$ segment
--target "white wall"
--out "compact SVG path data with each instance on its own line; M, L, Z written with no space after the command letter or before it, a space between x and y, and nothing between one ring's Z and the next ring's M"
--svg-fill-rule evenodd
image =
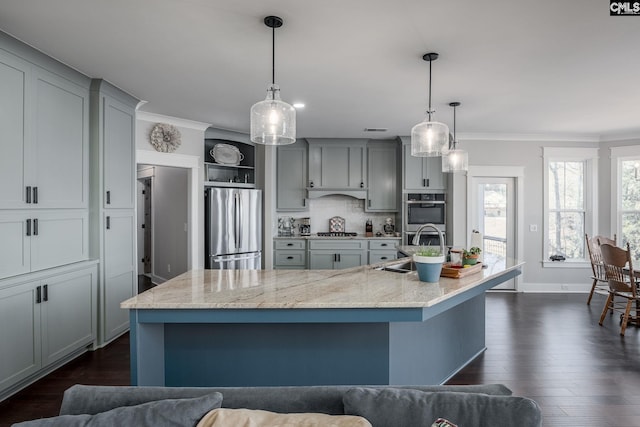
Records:
M189 204L194 220L192 235L196 241L189 243L194 248L189 251L194 255L191 265L201 269L204 265L204 216L204 193L203 189L204 177L204 134L209 124L138 111L136 126L136 151L141 152L148 152L156 158L160 157L162 162L154 163L168 166L187 164L191 164L190 159L197 158L196 179L189 179ZM172 124L177 127L181 134L181 144L174 153L158 153L149 142L149 134L154 125L159 122Z

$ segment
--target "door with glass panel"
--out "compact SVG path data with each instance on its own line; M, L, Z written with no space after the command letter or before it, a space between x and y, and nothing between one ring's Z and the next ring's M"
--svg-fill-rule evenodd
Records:
M496 268L504 269L506 265L506 259L515 257L515 218L516 211L514 178L495 177L473 177L473 188L475 195L475 201L473 209L472 226L474 230L478 230L482 235L482 246L481 259L489 270ZM515 290L515 281L512 279L492 289L504 289Z

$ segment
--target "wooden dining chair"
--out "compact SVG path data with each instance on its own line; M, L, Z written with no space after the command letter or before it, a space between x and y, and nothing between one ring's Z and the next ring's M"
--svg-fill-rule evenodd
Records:
M599 324L602 325L608 311L610 310L622 313L620 334L624 336L625 331L628 323L632 307L635 302L636 308L635 318L637 321L640 300L638 296L637 284L632 262L632 257L629 244L626 245L627 249L623 249L607 243L600 245L604 266L609 288L607 299L600 318ZM614 297L620 297L619 301L614 301Z
M588 234L585 234L586 242L591 264L592 272L592 286L588 296L587 305L590 305L594 292L606 294L609 288L604 269L600 247L601 244L609 244L615 246L616 244L616 235L611 239L607 237L598 235L589 238Z

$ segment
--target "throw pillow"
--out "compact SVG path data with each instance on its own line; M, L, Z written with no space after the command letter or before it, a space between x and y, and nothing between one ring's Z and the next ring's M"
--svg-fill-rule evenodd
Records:
M200 397L191 399L170 399L150 402L138 405L121 407L105 412L93 415L67 415L24 422L12 425L14 427L102 427L125 426L148 427L172 427L195 426L202 417L210 411L221 406L222 400L222 393L214 393Z
M371 424L365 419L359 416L339 415L331 415L316 413L291 413L283 414L260 410L238 409L231 409L224 408L213 410L204 416L196 427L252 427L256 426L263 427L371 427Z
M443 392L424 392L415 390L390 388L380 389L354 388L347 391L343 398L346 414L363 416L375 427L430 427L434 419L444 418L460 426L469 427L490 426L494 427L531 426L542 426L540 407L532 400L523 397L505 396L495 396L477 393Z

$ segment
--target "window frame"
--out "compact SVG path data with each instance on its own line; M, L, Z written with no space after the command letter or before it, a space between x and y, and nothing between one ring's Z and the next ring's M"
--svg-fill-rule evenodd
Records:
M588 267L590 263L585 246L584 258L568 259L563 262L554 262L549 259L550 226L549 217L550 208L549 193L549 163L554 161L569 162L584 162L584 232L592 236L597 228L598 213L597 209L598 191L598 148L582 147L571 148L567 147L543 147L543 233L544 234L542 251L543 261L543 267L558 268L565 268Z
M631 145L627 146L610 147L611 171L611 216L611 228L618 238L618 244L621 244L623 240L622 225L622 216L623 212L621 195L622 189L622 171L621 164L623 161L636 160L640 161L640 145Z

